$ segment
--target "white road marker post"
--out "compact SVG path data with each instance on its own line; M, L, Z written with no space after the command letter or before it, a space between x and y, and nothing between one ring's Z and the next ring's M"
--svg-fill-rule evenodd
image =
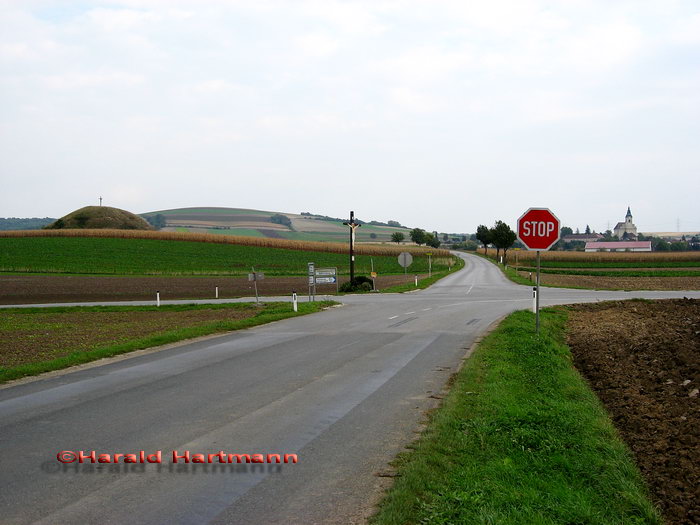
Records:
M414 275L415 285L417 288L418 284L418 279L417 275Z
M537 291L536 287L533 287L533 291L532 298L533 296L532 311L534 313L538 312L537 311L536 299Z
M219 288L217 285L215 288L215 298L218 299L219 297Z
M157 307L160 307L160 293L158 290L156 293L156 303Z
M296 312L298 311L297 296L297 294L294 290L292 293L293 311Z

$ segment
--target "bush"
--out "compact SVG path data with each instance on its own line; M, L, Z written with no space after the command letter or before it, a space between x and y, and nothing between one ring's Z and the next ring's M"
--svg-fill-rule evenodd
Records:
M373 291L373 284L372 279L364 276L356 276L352 281L346 282L339 287L339 291L342 292Z

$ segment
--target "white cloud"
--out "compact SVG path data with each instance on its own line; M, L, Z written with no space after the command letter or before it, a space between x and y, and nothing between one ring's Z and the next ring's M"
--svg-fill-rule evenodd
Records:
M47 87L54 89L70 90L75 89L95 87L133 87L144 82L144 77L140 75L122 71L102 71L91 73L68 73L56 75L49 75L43 78Z
M686 18L679 20L675 25L671 33L672 40L685 44L700 44L700 12Z
M324 33L314 33L312 34L307 34L300 37L296 38L295 43L303 55L314 58L326 58L332 56L337 50L339 46L339 40Z
M374 3L370 2L349 2L337 0L305 0L302 4L302 9L304 13L312 17L321 19L339 31L352 34L366 34L377 35L383 33L387 28L378 18L376 11L381 2Z
M611 24L600 25L586 28L584 32L574 36L564 43L564 52L563 59L568 68L584 71L592 71L610 68L628 62L635 56L642 46L643 42L643 35L639 28L625 22L619 22Z
M119 32L141 28L161 19L160 15L154 12L129 9L99 8L88 10L85 15L86 23L102 31Z

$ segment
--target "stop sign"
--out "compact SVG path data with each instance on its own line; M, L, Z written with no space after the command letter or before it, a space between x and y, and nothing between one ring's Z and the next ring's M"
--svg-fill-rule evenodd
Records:
M519 219L517 225L517 238L530 250L548 250L560 239L560 221L548 208L529 208Z

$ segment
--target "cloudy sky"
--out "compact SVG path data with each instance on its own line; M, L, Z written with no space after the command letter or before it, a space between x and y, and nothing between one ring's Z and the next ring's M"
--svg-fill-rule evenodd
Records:
M356 0L150 0L78 1L0 0L0 217L60 216L104 197L105 204L137 212L192 206L225 206L343 216L353 209L362 220L394 220L432 230L463 232L502 219L514 226L519 215L529 206L549 206L567 226L604 230L622 220L629 204L641 231L700 230L700 2L665 0L502 0Z

